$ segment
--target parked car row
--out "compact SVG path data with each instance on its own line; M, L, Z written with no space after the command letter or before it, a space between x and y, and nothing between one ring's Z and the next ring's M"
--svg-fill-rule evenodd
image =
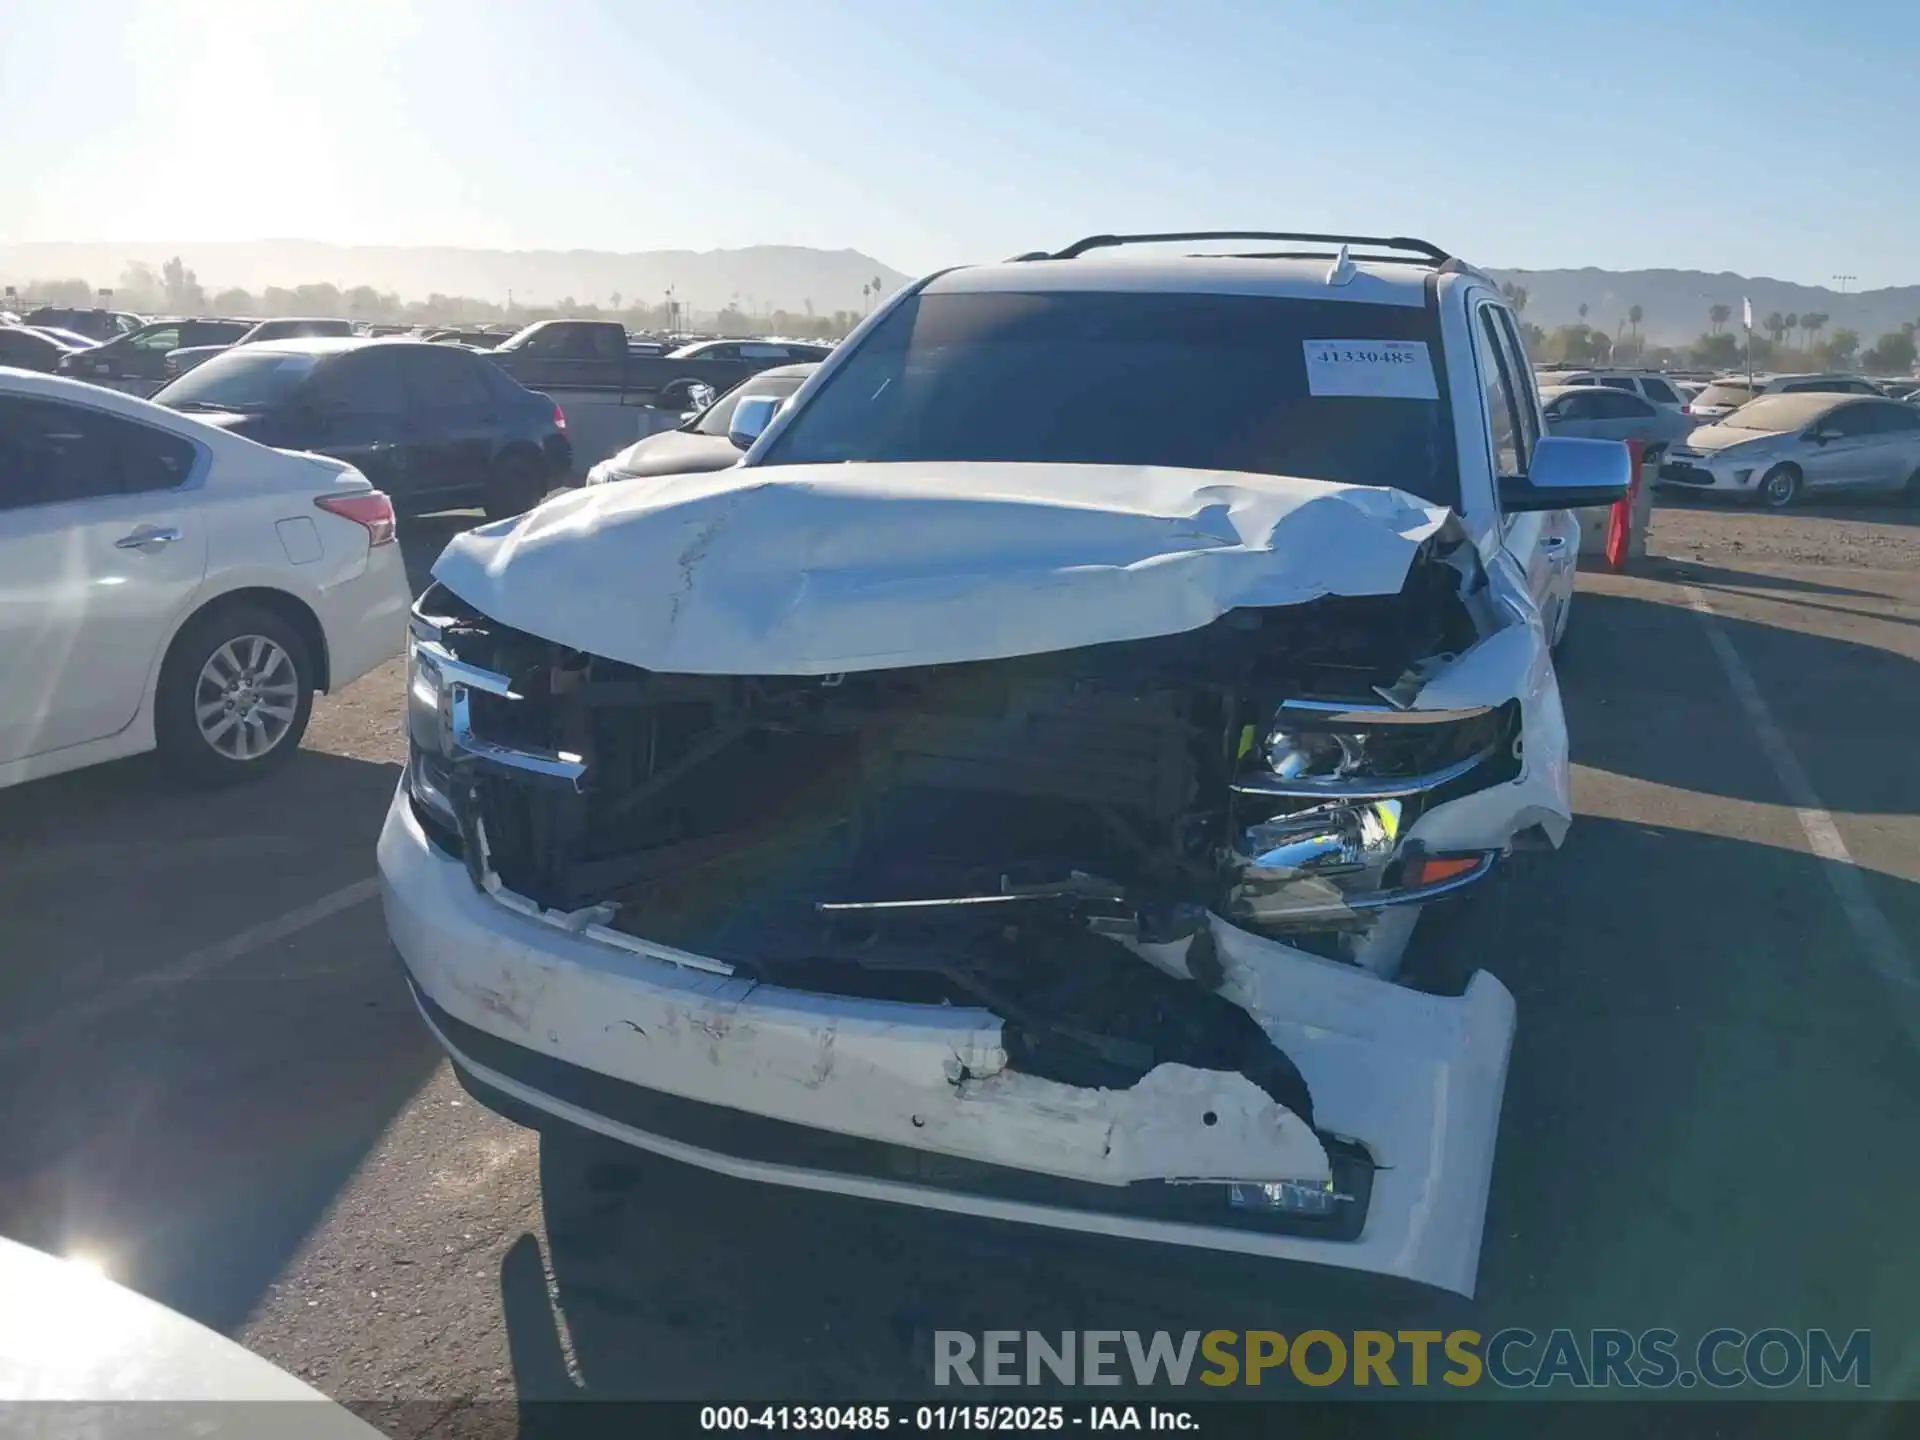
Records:
M616 321L550 320L533 323L487 352L488 357L521 383L541 389L582 389L616 392L659 407L686 409L696 390L723 391L750 375L782 364L820 362L830 353L829 347L801 342L718 340L698 342L661 354L654 342L638 341Z
M283 763L298 746L316 691L335 691L396 653L409 597L390 502L357 469L337 459L266 448L179 411L94 385L7 369L0 372L0 573L7 580L0 610L0 786L154 749L184 777L215 784L246 778Z
M743 401L762 398L783 402L795 393L817 366L810 363L772 368L745 379L703 409L691 413L680 427L648 436L589 469L585 483L595 485L615 481L721 470L738 462L745 449L732 431L735 414Z
M1755 398L1669 447L1657 473L1660 485L1756 500L1772 508L1789 508L1811 491L1874 491L1898 493L1920 504L1920 407L1885 398L1818 392L1779 392Z
M1552 433L1638 442L1657 467L1657 486L1706 494L1721 493L1784 509L1811 493L1835 490L1886 491L1920 501L1920 381L1880 381L1845 373L1721 376L1676 406L1671 400L1680 387L1649 371L1575 371L1560 367L1540 371L1545 420Z

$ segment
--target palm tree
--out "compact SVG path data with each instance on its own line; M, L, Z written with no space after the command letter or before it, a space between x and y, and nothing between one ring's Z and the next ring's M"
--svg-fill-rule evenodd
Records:
M869 298L871 290L871 286L867 283L863 283L861 290L863 301L863 314L869 307Z
M1583 325L1586 320L1589 312L1589 306L1585 303L1581 303L1578 308L1578 314Z
M1794 312L1790 312L1783 317L1785 333L1798 333L1801 321L1799 315Z
M1824 313L1809 313L1801 317L1803 329L1807 337L1807 344L1810 349L1815 343L1815 338L1820 330L1824 328L1830 317Z
M1628 321L1631 327L1636 344L1639 339L1639 330L1644 314L1643 307L1638 304L1633 304L1628 311Z
M1762 326L1769 336L1774 345L1778 346L1788 327L1788 320L1778 311L1767 314Z
M876 275L871 281L871 292L876 303L883 290L883 286L881 278Z
M1501 283L1500 290L1516 317L1523 316L1529 297L1527 288L1511 281Z
M1709 310L1712 334L1720 334L1732 314L1731 307L1723 303L1712 305Z

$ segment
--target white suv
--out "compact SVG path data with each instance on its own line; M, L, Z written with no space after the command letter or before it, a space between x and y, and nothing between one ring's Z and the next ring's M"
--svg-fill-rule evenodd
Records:
M1670 381L1652 372L1619 370L1565 370L1545 369L1538 374L1537 378L1542 387L1597 386L1627 391L1666 409L1680 411L1687 403L1686 396Z
M1099 236L1048 256L936 274L902 291L837 348L791 400L744 400L732 417L740 467L575 492L453 541L414 613L409 690L410 761L378 844L388 923L426 1021L479 1098L530 1125L572 1127L739 1177L1052 1226L1374 1270L1472 1292L1514 1018L1512 995L1471 956L1457 966L1407 940L1426 904L1478 889L1516 846L1558 844L1570 822L1567 739L1549 648L1568 611L1580 507L1625 495L1625 447L1544 435L1524 350L1495 283L1421 242L1315 235ZM1322 246L1320 257L1081 258L1143 240Z
M1750 380L1744 375L1726 375L1710 383L1687 404L1686 413L1701 424L1715 423L1759 396L1788 393L1824 393L1881 396L1882 390L1864 377L1842 373L1762 375Z

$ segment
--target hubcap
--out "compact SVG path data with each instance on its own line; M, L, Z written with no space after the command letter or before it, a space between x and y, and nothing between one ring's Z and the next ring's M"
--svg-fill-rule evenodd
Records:
M1767 484L1767 493L1769 501L1776 505L1785 503L1793 494L1793 481L1791 476L1783 474L1773 477Z
M266 755L284 740L294 722L299 698L297 673L288 653L273 640L256 634L232 638L212 653L200 672L194 694L195 717L202 737L215 751L232 760L247 761Z

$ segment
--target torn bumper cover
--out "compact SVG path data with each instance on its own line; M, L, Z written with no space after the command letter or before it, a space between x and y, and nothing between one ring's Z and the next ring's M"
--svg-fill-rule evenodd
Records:
M389 923L429 1025L484 1092L668 1155L747 1177L1052 1225L1376 1270L1471 1294L1513 1022L1512 997L1484 972L1451 997L1389 983L1421 905L1477 883L1527 829L1557 843L1567 823L1565 730L1537 616L1509 573L1487 570L1455 520L1388 491L1159 472L844 467L848 474L703 479L665 500L565 500L454 542L416 616L409 675L410 764L380 844Z
M1343 1170L1341 1184L1366 1183L1358 1225L1271 1224L1232 1203L1229 1185L1165 1181L1321 1182L1336 1172L1316 1134L1242 1076L1163 1064L1130 1089L1087 1089L1010 1071L1000 1018L983 1009L807 993L689 968L674 953L616 947L498 904L429 841L405 793L397 794L378 846L388 926L439 1041L470 1078L524 1106L659 1154L742 1178L1068 1229L1377 1271L1472 1294L1515 1011L1508 991L1484 972L1457 999L1423 995L1218 923L1214 931L1228 986L1294 1061L1315 1097L1315 1125L1324 1133L1362 1138L1369 1165Z

